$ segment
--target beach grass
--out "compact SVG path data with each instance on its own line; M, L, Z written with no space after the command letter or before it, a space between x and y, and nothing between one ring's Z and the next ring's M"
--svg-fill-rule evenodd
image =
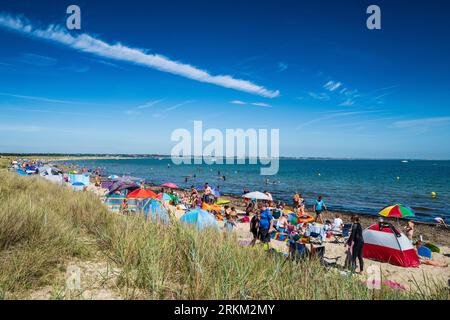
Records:
M426 288L422 285L407 291L395 290L385 286L375 292L369 290L358 276L342 275L336 268L325 268L316 260L294 263L277 254L268 254L260 247L242 247L232 235L209 229L202 232L181 224L174 219L167 225L147 221L143 216L124 216L109 212L95 195L88 192L77 192L54 185L38 177L22 177L9 172L0 172L0 298L10 298L23 297L23 293L46 286L60 287L64 285L59 274L64 273L69 261L88 261L94 257L99 257L120 270L116 285L125 299L343 299L448 299L448 292L445 284L428 281Z

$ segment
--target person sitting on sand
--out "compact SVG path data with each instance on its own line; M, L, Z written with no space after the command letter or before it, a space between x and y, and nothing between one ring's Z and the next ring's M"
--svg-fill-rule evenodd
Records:
M235 216L232 215L234 214L227 214L226 217L226 221L224 225L224 229L228 232L232 232L234 227L236 227Z
M230 206L226 205L224 207L224 212L225 216L230 214L231 212Z
M287 218L285 214L282 214L278 220L277 225L277 227L278 231L283 233L286 232L287 224L288 223Z
M405 231L407 238L411 241L413 241L414 227L415 227L414 222L410 220L410 222L409 220L406 227L405 225Z
M316 218L315 220L323 224L322 211L323 210L327 210L327 208L323 200L322 201L322 196L319 196L317 200L315 202L313 208L316 214Z
M341 232L343 227L343 220L341 219L339 214L336 214L336 216L332 223L333 227L333 231L337 232Z

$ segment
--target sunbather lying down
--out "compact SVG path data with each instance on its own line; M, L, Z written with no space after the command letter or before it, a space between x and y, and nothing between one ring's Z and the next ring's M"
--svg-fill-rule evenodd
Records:
M434 266L441 267L448 267L448 263L438 261L425 258L421 257L419 257L419 260L421 264Z
M447 267L448 265L449 264L444 262L433 260L432 259L431 251L427 249L429 252L429 256L425 257L424 254L420 255L419 249L423 247L423 243L421 241L417 241L415 244L415 248L418 253L419 259L419 261L421 264L434 266L441 267Z

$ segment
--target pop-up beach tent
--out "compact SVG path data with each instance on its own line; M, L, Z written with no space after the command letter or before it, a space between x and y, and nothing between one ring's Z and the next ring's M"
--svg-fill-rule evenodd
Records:
M64 184L64 180L63 178L62 171L56 168L46 166L44 167L39 167L38 169L39 171L39 175L47 180L60 185Z
M395 265L405 267L419 267L419 261L417 253L414 249L412 244L407 237L403 234L391 224L387 223L373 225L363 231L364 246L363 247L363 257L389 263Z
M206 228L218 228L219 226L217 221L215 217L210 214L209 212L199 209L195 209L185 213L180 219L180 221L194 225L198 230L202 230Z
M85 174L69 174L69 180L72 185L76 183L81 183L85 185L85 186L89 185L90 180L89 175Z
M143 206L143 209L145 216L155 222L161 222L167 224L169 223L169 215L167 209L166 209L162 206L161 202L155 199L151 198L146 200Z

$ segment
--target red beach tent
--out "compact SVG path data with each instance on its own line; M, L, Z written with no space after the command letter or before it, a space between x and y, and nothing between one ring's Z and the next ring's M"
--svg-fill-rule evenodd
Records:
M384 223L383 225L377 224L373 225L363 231L364 244L363 249L363 257L384 262L403 267L418 267L420 263L417 253L409 239L391 224Z

